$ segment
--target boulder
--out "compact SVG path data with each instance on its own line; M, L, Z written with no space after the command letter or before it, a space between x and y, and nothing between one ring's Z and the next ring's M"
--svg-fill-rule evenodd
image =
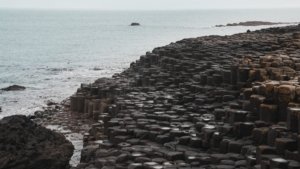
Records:
M18 91L27 89L23 86L15 85L10 86L5 88L0 89L2 90L5 91Z
M67 141L63 135L54 132L38 125L33 122L25 116L16 115L14 116L6 117L1 120L0 121L0 168L3 169L64 169L69 167L69 161L73 153L74 148L72 144L68 141Z

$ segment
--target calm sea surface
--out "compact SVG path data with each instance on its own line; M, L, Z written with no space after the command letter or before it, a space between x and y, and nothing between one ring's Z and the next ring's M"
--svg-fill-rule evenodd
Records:
M47 100L61 101L74 93L81 83L92 82L100 77L107 77L128 67L130 63L138 58L147 51L151 51L155 47L165 45L183 38L194 37L206 35L225 35L263 28L265 27L226 27L218 28L213 25L253 20L280 22L300 22L300 9L254 10L214 10L192 11L149 11L145 12L137 11L50 11L28 10L2 10L0 12L0 88L16 84L27 87L26 91L10 92L0 92L0 106L4 112L0 113L0 118L8 115L19 114L30 114L44 106ZM137 27L127 26L132 22L139 22L143 26Z

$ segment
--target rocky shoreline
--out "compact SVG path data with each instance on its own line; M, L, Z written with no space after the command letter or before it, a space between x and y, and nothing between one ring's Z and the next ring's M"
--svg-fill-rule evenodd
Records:
M298 78L300 67L300 25L278 28L273 28L228 36L209 36L182 40L163 47L157 48L143 56L137 61L131 64L129 69L110 78L98 79L94 84L82 84L75 95L71 96L70 111L84 118L89 118L95 121L88 134L84 134L84 147L82 152L81 163L75 168L79 169L114 168L122 169L128 168L132 169L147 168L155 169L164 168L215 168L220 169L243 168L300 168L300 145L300 139L298 135L300 130L300 87Z
M71 169L153 169L206 168L217 169L250 168L273 169L277 168L296 169L300 168L300 87L299 83L300 61L300 25L277 28L273 28L227 36L208 36L181 40L166 46L157 48L141 57L122 73L116 74L111 78L102 78L97 80L92 84L83 84L69 100L60 105L50 104L46 111L38 112L32 117L35 122L46 127L63 126L61 132L67 137L71 134L78 133L82 135L83 146L80 156L74 159L81 159L79 164Z

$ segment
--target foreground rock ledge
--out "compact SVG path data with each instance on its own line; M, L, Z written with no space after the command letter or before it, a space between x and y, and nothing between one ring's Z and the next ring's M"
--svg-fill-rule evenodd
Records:
M39 126L33 122L25 116L12 116L3 118L0 122L0 169L64 169L69 167L69 160L73 153L73 145L68 141L63 136L43 127Z

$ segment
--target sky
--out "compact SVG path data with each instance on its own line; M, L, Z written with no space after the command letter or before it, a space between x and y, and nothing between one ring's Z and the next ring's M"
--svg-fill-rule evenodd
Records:
M87 9L112 10L169 10L192 9L227 9L264 8L300 8L300 0L0 0L0 8L19 8L42 9Z

